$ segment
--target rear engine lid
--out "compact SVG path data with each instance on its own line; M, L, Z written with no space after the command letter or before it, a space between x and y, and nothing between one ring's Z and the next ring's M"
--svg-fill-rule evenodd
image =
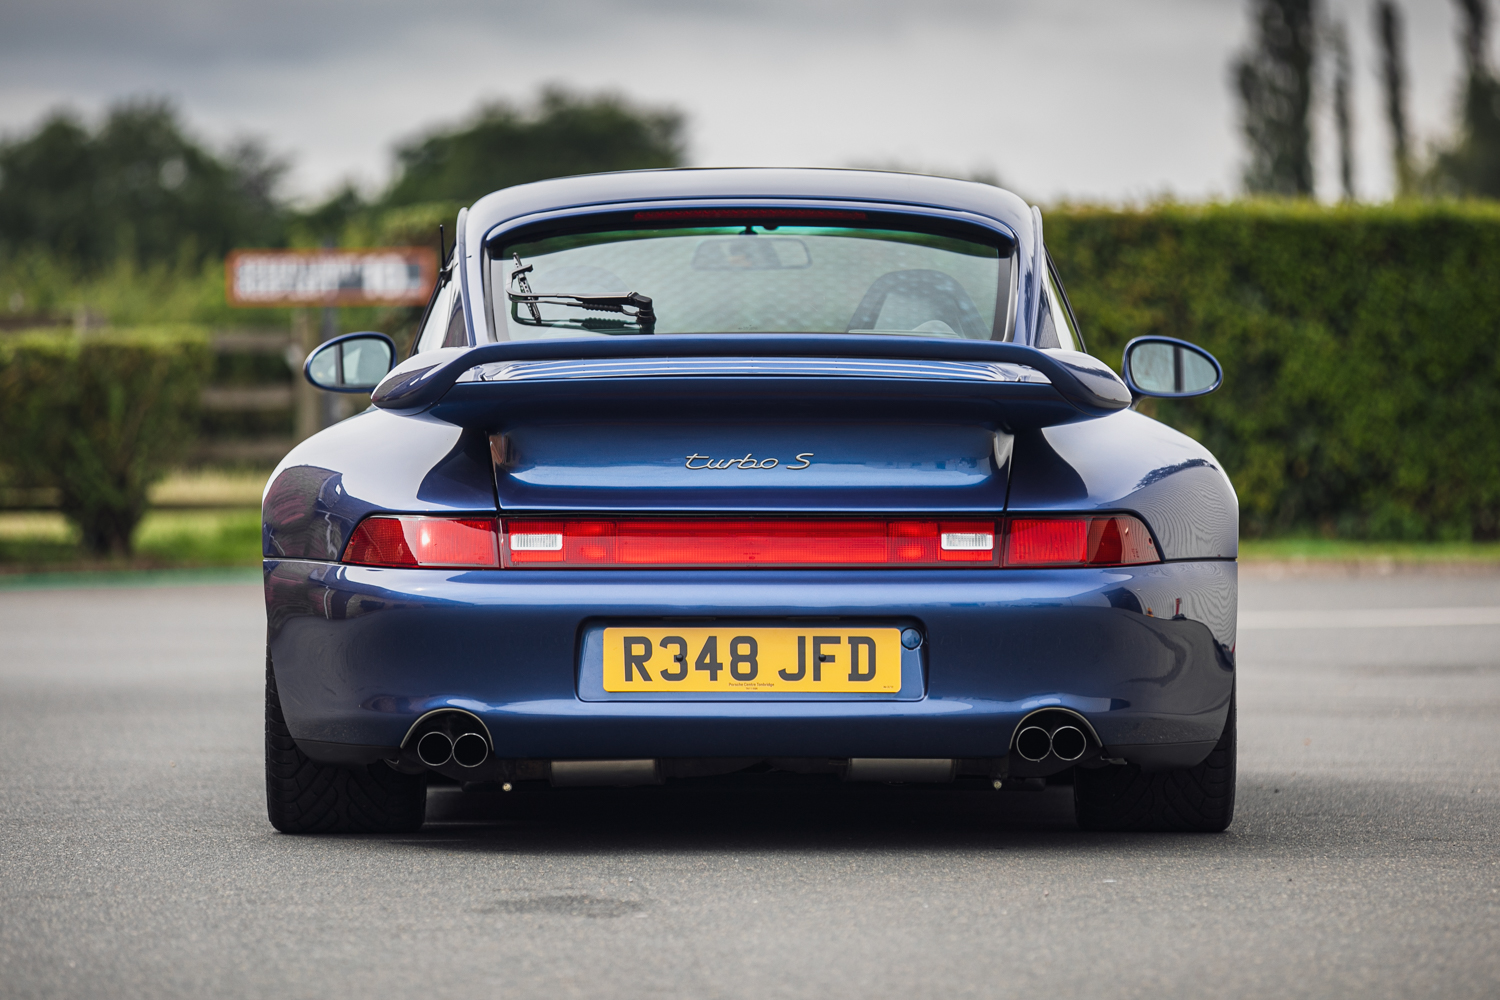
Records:
M500 344L476 348L424 372L412 361L393 372L375 393L376 405L396 412L421 413L489 434L501 510L806 511L996 511L1004 509L1013 431L1099 416L1129 405L1129 391L1105 365L1085 355L990 342L950 342L901 337L722 335L711 337L641 337Z
M801 419L780 419L763 413L730 418L714 417L710 406L700 406L680 419L521 420L491 437L500 507L505 510L735 510L752 511L871 510L942 510L995 511L1004 508L1011 435L980 422L841 418L833 413L811 414Z

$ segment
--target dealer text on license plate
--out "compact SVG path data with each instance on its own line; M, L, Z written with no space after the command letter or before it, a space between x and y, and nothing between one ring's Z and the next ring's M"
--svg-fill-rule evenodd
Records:
M607 692L848 692L895 693L901 690L902 674L900 628L833 629L753 628L609 628L604 629L603 686Z

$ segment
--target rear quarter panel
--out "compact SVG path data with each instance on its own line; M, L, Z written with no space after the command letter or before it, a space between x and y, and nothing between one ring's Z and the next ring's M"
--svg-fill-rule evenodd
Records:
M1238 501L1233 487L1214 456L1195 440L1131 409L1108 416L1016 434L1008 508L1010 512L1121 510L1137 512L1154 531L1165 560L1235 559L1238 553Z
M494 512L496 508L493 473L487 436L425 416L395 416L372 407L311 437L292 450L272 474L263 501L263 556L337 561L356 523L369 513L379 511L454 513Z

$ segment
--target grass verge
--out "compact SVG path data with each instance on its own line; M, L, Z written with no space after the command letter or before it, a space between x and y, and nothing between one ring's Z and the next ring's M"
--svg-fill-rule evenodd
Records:
M1384 542L1307 538L1286 538L1265 540L1241 540L1240 560L1250 562L1395 563L1401 564L1456 563L1471 564L1500 563L1500 543L1488 542Z
M55 512L0 513L0 574L52 571L257 567L261 559L260 514L258 507L217 510L160 510L149 512L135 534L136 553L128 559L97 559L80 549L76 530Z

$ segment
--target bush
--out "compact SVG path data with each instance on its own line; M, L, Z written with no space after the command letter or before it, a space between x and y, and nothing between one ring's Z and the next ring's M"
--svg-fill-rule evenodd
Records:
M1164 334L1196 342L1215 353L1225 368L1225 387L1204 399L1154 404L1158 416L1203 442L1219 456L1239 491L1243 531L1250 537L1307 533L1355 538L1467 540L1500 537L1500 279L1500 205L1459 203L1328 208L1300 203L1250 203L1195 207L1168 205L1137 211L1066 208L1047 213L1045 233L1092 351L1117 366L1125 343L1138 334Z
M79 528L84 546L95 555L128 555L132 536L147 507L147 489L193 442L198 402L212 363L206 332L191 328L157 328L80 335L48 331L8 335L0 339L0 461L18 484L56 488L63 514Z

